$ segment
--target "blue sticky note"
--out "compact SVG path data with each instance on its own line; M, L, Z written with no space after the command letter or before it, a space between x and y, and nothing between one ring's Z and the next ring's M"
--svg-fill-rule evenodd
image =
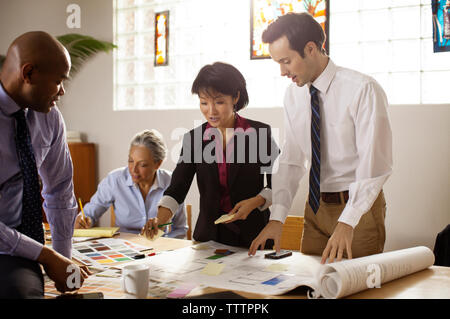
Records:
M287 279L287 276L281 275L278 276L264 282L262 282L262 284L275 286L276 285L283 281Z

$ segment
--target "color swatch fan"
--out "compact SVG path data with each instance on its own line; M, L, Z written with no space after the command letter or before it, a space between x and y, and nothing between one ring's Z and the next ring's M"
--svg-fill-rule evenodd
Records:
M120 262L132 261L136 255L141 255L140 250L148 249L148 247L135 244L124 240L112 238L105 239L102 239L79 243L73 245L72 256L87 265L99 265L104 266Z

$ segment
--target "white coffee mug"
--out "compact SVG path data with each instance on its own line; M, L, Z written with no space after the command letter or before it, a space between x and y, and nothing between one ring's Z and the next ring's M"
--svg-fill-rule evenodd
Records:
M126 299L142 299L146 298L148 293L149 277L149 266L142 264L136 265L126 265L122 270L122 288L125 293Z

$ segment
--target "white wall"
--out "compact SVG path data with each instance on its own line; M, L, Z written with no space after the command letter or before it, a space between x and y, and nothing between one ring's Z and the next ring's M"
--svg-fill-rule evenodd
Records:
M386 222L387 232L386 251L419 245L424 245L433 248L436 234L450 223L450 104L447 105L414 105L390 106L389 112L394 138L394 173L387 182L384 189L388 205ZM113 55L100 54L87 64L75 78L66 87L66 96L62 99L60 108L63 113L68 130L79 130L87 137L87 141L98 144L98 179L104 178L109 171L117 167L126 165L129 140L137 132L146 128L155 128L163 134L169 149L169 157L162 166L172 170L175 166L170 153L180 140L170 140L173 129L181 127L189 129L194 126L195 121L201 121L202 117L198 109L179 111L131 111L113 112ZM73 32L91 35L100 39L113 41L113 17L112 0L79 0L75 1L61 0L0 0L0 52L6 52L9 43L17 36L26 31L41 29L55 35ZM270 123L273 128L283 129L283 110L279 107L270 109L249 109L242 112L244 116ZM69 3L78 3L82 10L81 29L70 30L66 26L66 8ZM293 214L302 215L307 189L306 178L301 181L299 190L291 210ZM194 215L198 210L198 192L194 182L186 201L192 204ZM284 138L281 131L280 142Z

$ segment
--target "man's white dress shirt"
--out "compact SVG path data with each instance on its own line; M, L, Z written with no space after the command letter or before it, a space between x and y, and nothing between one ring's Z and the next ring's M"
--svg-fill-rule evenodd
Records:
M336 66L330 58L327 66L317 79L311 84L318 89L321 119L321 171L320 182L321 192L336 192L349 190L349 199L338 221L355 227L363 214L369 210L376 199L384 184L392 172L392 135L387 112L388 101L386 95L380 85L371 77L352 70ZM310 135L311 111L309 84L299 87L294 83L287 88L284 101L285 125L285 140L279 159L279 169L272 177L273 205L270 219L284 222L288 213L302 177L309 172L311 161L311 139Z

